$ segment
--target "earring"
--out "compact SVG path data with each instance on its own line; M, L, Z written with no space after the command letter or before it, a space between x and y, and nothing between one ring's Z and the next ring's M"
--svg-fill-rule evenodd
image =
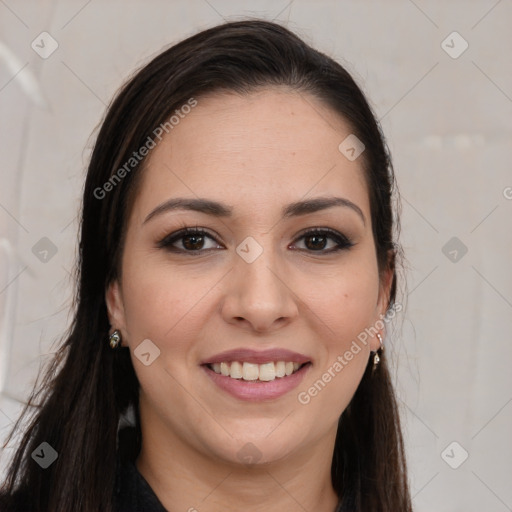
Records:
M121 336L120 331L116 329L109 337L109 341L111 349L117 349L121 341Z
M373 365L372 372L375 372L380 362L379 350L380 351L384 350L383 349L383 341L382 337L379 332L378 334L377 332L377 338L379 339L380 345L379 349L374 353L373 361Z

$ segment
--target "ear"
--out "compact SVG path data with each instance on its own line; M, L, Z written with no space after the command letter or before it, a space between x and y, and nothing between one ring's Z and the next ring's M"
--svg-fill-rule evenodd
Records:
M121 289L119 282L115 280L108 285L105 295L105 298L109 320L113 330L116 329L120 331L122 340L125 340L126 330L126 326L124 306ZM123 341L121 341L121 345L123 345Z
M393 283L394 275L394 269L388 267L381 275L380 280L380 284L378 302L377 307L379 315L385 315L388 309L389 302Z
M394 258L395 256L393 251L390 251L389 255L387 268L380 274L380 282L378 299L376 311L377 314L376 323L381 328L383 323L382 319L386 314L391 294L395 273ZM374 351L378 350L380 346L380 342L376 336L372 339L371 350ZM385 329L379 329L379 333L384 339L385 335Z

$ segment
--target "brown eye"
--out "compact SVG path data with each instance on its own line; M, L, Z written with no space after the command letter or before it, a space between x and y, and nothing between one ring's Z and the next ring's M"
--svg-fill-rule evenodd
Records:
M305 241L305 245L308 249L313 250L322 250L326 248L327 242L328 237L322 235L318 235L314 234L316 235L311 235L304 237Z
M192 254L206 252L213 249L224 249L224 247L218 243L214 237L204 230L192 228L186 228L165 236L162 240L157 243L157 247L171 252Z
M204 242L204 235L199 235L192 234L182 237L183 242L182 243L184 248L188 250L199 250L203 248Z
M160 241L157 246L172 252L190 253L198 253L205 252L212 249L223 249L225 248L216 241L214 237L204 230L187 228L171 234ZM354 244L347 237L340 233L332 230L323 229L309 231L297 239L294 247L304 251L317 252L321 254L325 254L351 248ZM303 244L303 248L299 246Z
M321 254L326 254L348 249L354 245L345 235L333 230L324 228L322 229L315 229L305 233L295 241L293 249L294 247L303 251L317 252Z

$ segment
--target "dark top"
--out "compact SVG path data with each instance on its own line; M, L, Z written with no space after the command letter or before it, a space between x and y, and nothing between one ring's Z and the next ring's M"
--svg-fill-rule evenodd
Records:
M116 483L114 495L114 510L117 512L167 512L148 483L139 472L133 462L129 460L122 462L118 458L118 463L116 473Z
M122 461L118 457L116 472L115 488L113 493L114 501L114 512L167 512L147 482L137 469L134 463L128 460ZM28 506L30 493L26 491L18 491L13 494L11 505L8 509L10 512L32 512L31 507ZM0 496L0 511L8 510L3 506L3 496Z
M113 490L114 512L167 512L148 483L137 469L135 463L137 451L131 451L136 444L133 427L120 431L119 445L121 449L117 453L115 480L115 486ZM15 495L15 507L8 509L14 512L29 512L27 505L28 492L18 491ZM337 506L336 512L353 510L346 502L345 506ZM0 499L0 512L3 512L2 499Z
M113 491L113 511L118 512L167 512L148 483L136 468L135 461L138 453L137 436L136 429L129 427L120 430L118 434L119 446L116 459L115 484ZM0 512L32 512L30 505L30 490L16 490L10 498L0 492ZM6 501L11 505L5 506Z

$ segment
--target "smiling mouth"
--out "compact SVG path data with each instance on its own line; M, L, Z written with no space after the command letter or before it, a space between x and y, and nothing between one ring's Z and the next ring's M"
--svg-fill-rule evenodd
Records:
M225 362L208 364L204 365L210 370L220 375L241 381L252 382L269 382L285 378L297 372L305 366L310 365L310 362L303 363L282 361L272 362L268 362L263 364L259 364L237 361Z

